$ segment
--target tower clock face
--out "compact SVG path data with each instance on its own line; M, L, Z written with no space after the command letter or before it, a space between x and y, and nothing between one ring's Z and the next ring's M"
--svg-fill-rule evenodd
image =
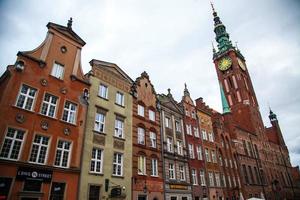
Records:
M230 68L232 64L232 60L228 57L225 57L221 59L218 64L218 68L222 71L224 71Z
M241 69L245 71L246 70L246 66L244 62L239 58L238 59L238 63Z

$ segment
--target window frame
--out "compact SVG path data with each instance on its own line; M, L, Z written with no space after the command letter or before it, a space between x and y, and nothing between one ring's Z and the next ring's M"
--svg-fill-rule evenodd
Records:
M152 158L151 161L151 176L156 177L160 176L158 174L158 159L154 158ZM155 168L152 167L155 166ZM154 161L156 162L153 162Z
M101 98L108 100L108 86L102 83L99 84L98 96ZM104 92L104 96L101 95L103 95L103 91ZM104 87L104 90L103 89Z
M149 132L150 142L150 147L155 148L157 148L157 134L155 132L151 131Z
M125 138L124 129L124 119L120 118L122 117L116 116L115 121L115 126L114 135L115 137L124 139ZM119 135L121 132L121 136Z
M155 122L156 118L155 115L156 115L155 111L154 111L151 109L149 109L148 112L149 116L149 120Z
M114 151L113 158L113 170L112 174L113 176L117 176L122 177L123 175L123 167L124 159L124 155L123 153L115 152ZM120 162L118 157L116 157L116 161L115 162L115 157L116 155L120 155ZM120 174L118 174L118 167L120 167ZM116 166L116 173L114 173L115 168Z
M117 105L122 106L124 107L125 103L125 97L124 93L123 93L119 91L116 92L115 102ZM120 101L122 102L119 102Z
M55 118L56 118L57 110L57 108L59 104L59 97L49 93L50 92L45 92L41 103L40 114L48 117ZM54 106L53 116L50 116L49 113L51 106ZM46 110L46 114L43 113L43 106L45 105L47 106ZM46 101L45 100L46 95L49 95L50 97L48 102ZM52 101L53 97L56 98L56 103L54 104L50 101Z
M78 104L75 103L69 100L65 100L63 108L62 116L61 120L67 123L73 124L76 125L77 118ZM70 113L74 114L74 122L70 122L70 115L71 117ZM66 111L68 113L67 118L68 119L64 120L65 112ZM71 105L75 106L75 111L71 110L71 107L70 106L73 106ZM66 106L66 103L69 103L70 105L69 107L69 108L64 107Z
M140 104L138 104L137 107L137 112L138 116L145 117L145 106L144 106Z
M30 111L34 111L36 100L36 96L38 96L38 89L35 88L24 83L22 83L19 89L19 91L16 99L15 106L21 109L27 110ZM18 106L19 99L19 97L20 99L22 94L24 97L24 101L22 106ZM32 102L30 106L30 109L27 109L26 106L29 98L32 99ZM26 93L27 94L23 93L22 92L23 86L26 87L28 87ZM31 88L34 92L34 96L30 96L31 89L30 91Z
M54 165L56 167L65 168L69 168L71 160L72 154L72 152L73 142L68 140L62 139L58 139L57 142L55 154ZM65 152L68 152L68 158L66 166L63 166L63 158L64 160L63 156ZM61 156L59 160L59 164L56 164L58 151L59 150L61 151L60 156ZM58 147L60 141L64 142L63 143L63 147ZM69 143L69 149L65 149L65 144L68 143Z
M49 148L50 145L51 147L51 138L50 136L46 136L41 134L35 134L32 140L31 150L30 153L28 162L36 164L45 165L47 163ZM38 162L40 158L41 153L41 149L42 147L46 147L46 149L44 157L44 162L41 162L43 163ZM35 140L37 136L40 136L42 138L44 138L43 137L48 139L47 144L48 145L43 144L42 140L38 142L40 143L36 143ZM38 151L36 156L35 161L33 161L31 160L33 153L34 145L38 146Z
M50 74L51 76L61 80L65 79L64 78L65 71L65 67L64 65L59 63L55 61L52 66L51 72ZM54 69L57 65L58 66L63 70L58 72L61 73L58 75L60 75L58 78L57 73L57 67L54 73Z
M146 137L146 132L145 128L142 127L138 127L137 130L137 137L138 135L137 139L137 143L141 145L146 145L146 143L145 138L146 140L145 135ZM141 131L142 130L144 131Z
M91 156L89 172L95 174L102 174L103 172L103 157L104 159L103 153L104 155L104 150L100 148L94 147L92 149ZM100 163L100 171L97 170L97 164ZM92 170L92 163L96 163L94 165L94 170ZM95 158L93 158L93 152L95 149ZM98 159L99 152L100 150L100 159Z
M147 175L147 168L146 170L147 164L146 166L147 161L145 160L147 160L145 155L139 155L138 158L138 175Z
M93 130L101 133L105 133L105 123L106 113L100 110L96 110L94 124L94 128ZM101 114L103 117L103 121L100 121L101 117L100 119ZM99 126L99 130L95 127L98 126ZM102 131L101 132L101 127L104 127L102 129L104 130ZM99 116L99 117L96 116L100 115ZM99 120L97 119L98 117L99 119ZM98 123L99 125L96 124Z

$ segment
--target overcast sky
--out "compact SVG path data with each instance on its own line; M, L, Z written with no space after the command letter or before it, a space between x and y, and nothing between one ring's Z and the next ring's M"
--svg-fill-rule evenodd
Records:
M193 99L203 97L209 106L221 112L221 103L216 72L212 60L212 47L211 43L214 39L212 11L208 0L78 0L51 0L47 1L33 0L0 0L0 73L2 74L8 64L14 64L17 52L36 48L45 38L47 30L46 25L49 21L60 24L66 25L69 17L73 17L73 30L86 41L82 54L82 63L84 72L90 71L89 60L96 59L115 63L134 79L143 71L147 71L158 93L166 93L168 87L176 99L180 102L185 81ZM238 46L245 58L260 105L261 112L266 126L270 126L268 118L268 103L277 115L291 156L292 164L296 165L300 164L300 109L300 3L296 0L250 0L214 0L215 8L225 25L233 43L238 42Z

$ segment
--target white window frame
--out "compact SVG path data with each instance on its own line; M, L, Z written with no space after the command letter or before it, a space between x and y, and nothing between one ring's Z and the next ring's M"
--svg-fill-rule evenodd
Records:
M171 128L171 119L169 117L165 117L165 127L170 128Z
M220 174L219 173L215 173L215 175L216 187L221 187L220 178Z
M204 170L200 170L200 176L201 186L206 186L205 172Z
M228 183L229 187L232 187L231 180L231 179L230 175L227 175Z
M55 157L54 166L65 168L68 168L69 166L71 156L72 146L72 142L70 141L62 140L58 140L56 148L56 153ZM67 161L65 165L64 163L64 155L67 154ZM62 142L62 147L59 147L59 143ZM67 148L67 143L69 144L69 148ZM60 153L58 153L59 151ZM58 155L60 154L60 156ZM58 160L58 164L57 162Z
M18 129L10 127L8 127L6 131L5 137L1 148L0 154L0 158L10 160L19 160L21 152L22 152L23 143L25 136L25 131L23 130ZM12 158L13 149L16 150L16 149L18 150L17 155ZM6 152L7 151L8 151L7 155L1 155L5 153L3 151L5 147ZM17 135L20 134L22 135ZM14 158L15 157L17 158Z
M138 105L138 115L144 117L145 115L145 107L139 104Z
M158 160L156 158L152 158L151 161L151 176L158 177Z
M150 133L150 147L155 148L157 148L157 134L154 132L150 131L149 135Z
M196 119L196 116L195 111L192 111L192 115L191 115L193 119Z
M201 133L202 131L202 136L203 140L208 140L207 134L206 130L202 130Z
M196 169L191 169L192 183L194 185L198 185L197 174L197 173Z
M200 145L199 144L196 148L198 161L199 160L203 160L202 151L202 149Z
M179 140L177 140L177 152L179 155L183 155L183 142Z
M60 64L56 62L54 62L51 72L51 76L55 77L59 79L63 80L64 72L64 65Z
M124 120L123 120L118 117L116 117L115 122L115 129L114 136L120 138L124 138Z
M141 175L146 175L146 156L142 155L139 155L138 160L138 174Z
M192 128L190 124L186 124L186 130L188 135L192 135Z
M125 99L124 101L125 97L124 94L118 91L116 93L116 98L115 102L117 105L124 106L124 105Z
M169 152L173 152L173 138L171 137L167 137L167 151Z
M194 148L193 144L188 144L189 154L190 158L193 159L195 158L194 152Z
M58 102L58 97L48 93L45 93L41 107L40 113L43 115L50 117L55 118L56 114L56 110ZM51 107L53 109L54 106L53 115L50 114ZM49 101L45 100L45 99L48 94L49 98ZM44 106L46 111L44 114L43 110ZM53 98L55 101L55 103L52 102Z
M16 103L16 107L20 107L19 108L31 111L33 111L38 90L25 84L22 84L20 88ZM19 105L19 101L23 101L20 99L24 99L23 103ZM24 87L26 91L26 93L23 93L22 91ZM31 94L33 91L33 95ZM29 105L30 107L27 106ZM31 104L30 102L31 100Z
M149 120L151 121L155 121L155 111L151 110L150 108L148 112L149 116Z
M169 163L169 179L173 179L172 180L176 179L175 174L175 165L173 163Z
M211 162L209 150L206 148L205 149L205 157L207 162Z
M208 139L210 142L214 142L214 139L213 134L214 133L210 132L208 134Z
M95 115L94 130L98 132L104 133L105 131L105 119L106 115L104 113L97 111Z
M175 121L175 128L176 132L181 132L181 126L179 121Z
M145 129L141 127L138 127L138 139L137 137L138 141L137 140L138 144L145 145Z
M217 163L217 159L215 150L211 150L211 154L212 160L213 163Z
M62 117L62 120L68 123L75 124L76 124L77 110L77 104L74 103L70 101L65 101L64 106ZM67 117L65 120L64 118L66 112L67 113ZM69 106L66 108L67 103L69 103ZM74 111L73 109L74 107Z
M98 94L101 98L108 99L108 86L107 86L104 84L100 83L99 88L99 93Z
M225 175L223 173L222 176L224 187L226 187L227 186L226 179Z
M50 141L50 137L42 135L36 134L34 138L33 139L30 156L29 161L29 162L33 163L40 164L44 165L46 163L48 156L48 149ZM34 155L34 151L37 151L35 157L33 157ZM44 158L43 162L41 162L38 160L43 159L44 156ZM38 140L38 136L40 139L39 141L35 141Z
M102 174L103 170L103 149L98 148L94 147L92 150L91 160L90 167L90 173L101 174ZM99 171L97 167L98 166L100 167ZM93 165L94 166L93 168L95 169L92 169L92 167ZM92 164L93 162L94 164L94 165Z
M208 172L209 180L209 185L210 187L214 187L215 186L214 181L214 177L213 172Z
M186 180L185 173L185 169L184 165L179 165L179 171L180 179L181 181L185 181Z
M112 175L115 176L123 176L123 155L124 154L120 153L115 152L113 158L113 171ZM120 171L120 173L118 173L118 168Z
M198 138L200 137L199 133L199 129L196 127L194 127L194 136Z

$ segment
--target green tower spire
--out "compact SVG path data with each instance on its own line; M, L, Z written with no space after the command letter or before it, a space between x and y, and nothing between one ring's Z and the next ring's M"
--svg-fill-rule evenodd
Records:
M223 114L230 113L231 111L226 98L225 95L223 88L221 83L220 82L220 87L221 97L223 110Z
M219 52L217 53L221 53L224 52L233 47L232 44L232 43L229 38L229 34L226 32L226 28L222 23L214 8L213 4L211 3L212 8L213 12L214 20L214 31L216 35L216 37L215 38L218 44L218 48Z

